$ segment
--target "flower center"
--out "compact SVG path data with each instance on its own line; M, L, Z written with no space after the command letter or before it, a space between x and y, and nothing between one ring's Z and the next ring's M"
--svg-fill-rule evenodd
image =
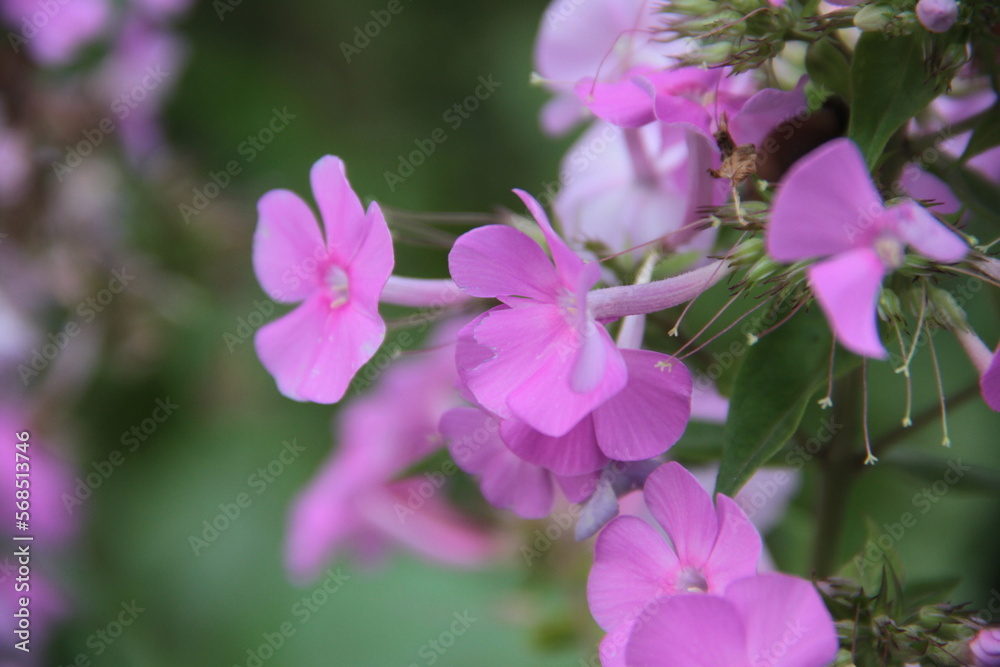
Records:
M679 591L688 592L695 592L706 593L708 590L708 584L703 574L699 568L689 567L685 567L679 572L676 582L676 586Z
M327 270L323 280L329 289L331 294L330 309L337 309L348 301L350 296L349 289L349 279L347 273L340 267L332 264Z
M881 236L874 241L874 248L882 262L890 270L894 270L903 264L904 252L904 246L898 239L892 236Z

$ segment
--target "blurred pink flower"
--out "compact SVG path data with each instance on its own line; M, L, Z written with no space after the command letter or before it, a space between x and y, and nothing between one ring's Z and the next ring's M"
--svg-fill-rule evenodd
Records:
M959 7L957 0L919 0L916 6L916 14L919 22L930 32L941 33L948 31L955 23L958 17Z
M976 667L1000 667L1000 628L988 628L979 632L969 645L973 655Z
M579 249L592 242L599 242L613 252L620 252L659 239L665 247L707 251L715 237L715 230L700 231L685 228L699 219L701 209L721 202L721 193L706 170L713 165L714 152L704 139L680 129L650 124L639 129L619 128L600 120L583 134L564 157L560 171L562 186L554 201L554 208L569 240Z
M75 58L83 47L101 37L110 22L111 8L107 0L75 0L66 3L46 2L42 0L1 0L0 9L7 21L17 32L10 32L9 39L16 52L23 46L43 65L56 66L68 64Z
M660 4L651 0L593 0L581 3L568 3L563 0L554 0L546 10L535 46L535 67L545 85L557 95L542 111L542 125L549 134L562 134L586 117L585 110L572 91L575 84L585 77L600 77L602 81L620 79L629 70L637 66L662 67L671 52L683 47L670 45L656 39L656 33L664 25L667 15L662 13Z
M28 140L19 132L0 125L0 208L10 207L19 203L28 188L32 165L31 149Z
M809 267L808 272L810 285L838 340L848 349L860 355L881 359L887 356L878 334L876 310L883 278L902 264L906 245L911 246L924 256L942 263L956 263L967 255L968 247L961 238L914 201L907 199L886 207L873 184L861 153L849 139L837 139L822 146L797 162L785 176L775 198L765 240L768 253L778 261L791 262L821 257L830 258Z
M494 554L496 546L488 534L459 516L440 495L447 473L438 470L398 481L398 475L442 446L437 424L442 414L456 403L454 359L454 346L443 344L414 358L398 360L383 373L374 391L342 408L337 425L338 446L316 476L293 502L285 548L285 565L294 579L307 580L315 576L336 553L351 545L360 559L371 562L389 543L398 544L427 558L453 566L475 566Z
M14 526L16 503L25 499L16 497L18 492L28 494L28 530L18 534L34 537L31 542L14 542L14 547L0 558L0 612L5 620L3 627L6 636L13 638L17 622L13 614L20 608L20 597L30 595L31 652L23 655L25 661L16 664L42 664L34 658L43 655L41 648L55 625L68 611L66 596L54 583L53 574L47 568L57 556L58 550L68 547L77 531L78 524L64 504L64 498L73 494L73 480L71 467L53 452L32 425L26 411L15 403L0 404L0 428L10 446L3 456L4 464L0 473L0 503L11 510L11 530ZM24 545L31 551L31 567L30 588L15 588L14 581L19 561L16 550ZM26 430L28 445L23 450L14 448ZM14 453L22 453L24 458L17 459Z

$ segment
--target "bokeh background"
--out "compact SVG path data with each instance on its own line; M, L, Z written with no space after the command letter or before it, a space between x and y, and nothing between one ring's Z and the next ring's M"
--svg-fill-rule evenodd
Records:
M536 121L545 93L529 83L533 41L547 3L541 1L401 0L402 10L348 62L342 46L388 5L383 0L251 2L201 0L177 26L189 52L163 116L175 160L172 177L153 187L141 178L120 183L122 205L111 224L157 271L136 270L137 290L169 298L155 316L126 317L126 298L101 315L110 334L94 354L93 372L48 426L83 477L105 461L127 431L150 416L158 400L172 400L177 410L71 513L80 524L79 539L56 562L71 612L57 630L43 664L70 665L82 655L101 666L504 665L589 665L599 633L589 618L583 593L589 546L557 548L529 568L518 554L483 571L453 572L400 553L367 568L344 559L330 565L350 577L304 621L298 602L318 589L289 584L281 563L284 520L291 500L332 450L331 408L283 399L257 360L250 339L234 342L264 296L253 276L249 253L258 197L271 188L287 187L307 196L309 166L324 154L340 155L361 198L409 210L490 213L499 205L515 208L513 186L539 193L554 179L569 141L544 137ZM952 449L942 449L936 421L910 435L895 450L910 472L887 463L865 472L852 498L841 557L845 559L865 543L863 516L888 524L911 510L919 522L896 543L913 581L963 578L952 598L985 606L1000 583L1000 504L997 499L1000 442L997 418L974 397L951 409ZM815 476L810 468L784 522L767 541L782 568L808 576ZM872 373L872 433L887 433L899 423L903 385L890 369L876 366ZM397 246L398 274L444 277L446 249ZM944 473L950 458L980 467L921 514L913 496ZM449 136L406 181L391 188L384 174L438 127ZM243 169L201 212L186 222L178 208L232 159ZM956 345L938 336L947 390L957 392L974 382L974 373ZM496 92L454 130L442 117L447 110L474 92L482 75L501 83ZM253 502L197 555L191 540L242 492ZM974 323L989 341L998 337L997 292L983 289L969 304ZM295 116L249 163L239 146L267 125L276 108ZM305 450L259 491L250 479L294 439ZM925 352L915 369L917 412L936 403L933 374ZM426 649L464 611L478 620L442 654ZM112 643L93 640L132 601L144 611ZM271 657L259 648L288 621L295 631ZM707 319L722 300L705 299L693 319ZM720 430L699 430L693 449L717 440ZM810 410L803 432L817 431L822 414ZM515 528L528 539L537 525ZM170 286L153 283L169 274Z

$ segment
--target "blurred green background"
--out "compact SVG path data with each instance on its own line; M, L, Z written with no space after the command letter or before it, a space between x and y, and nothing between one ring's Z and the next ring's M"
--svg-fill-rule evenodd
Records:
M168 134L195 177L169 194L140 189L125 225L135 244L190 281L188 314L157 333L163 352L143 370L104 365L79 410L82 474L120 445L121 435L150 416L156 400L169 398L180 406L77 510L87 528L64 577L78 611L57 636L51 664L69 665L82 653L99 666L255 665L251 656L287 621L295 631L264 664L271 666L338 665L579 665L590 659L598 633L588 618L583 590L586 568L562 573L571 584L543 584L544 563L529 569L517 558L484 572L449 572L401 554L368 571L344 560L334 564L351 578L304 622L292 608L315 588L290 586L281 565L283 522L290 500L331 450L330 407L284 400L257 360L250 340L230 348L225 340L263 297L249 263L256 199L270 188L287 187L308 196L308 167L327 152L344 158L353 185L362 197L393 206L428 211L492 211L498 204L514 207L513 186L537 192L554 177L569 140L546 139L538 128L537 113L546 95L529 84L532 46L546 3L402 0L402 11L348 63L342 49L387 1L241 3L222 14L206 0L180 26L190 45L190 60L167 111ZM951 575L966 577L955 598L985 604L997 579L1000 525L996 495L967 493L959 484L898 543L912 577L928 579ZM974 399L952 412L953 450L942 452L934 424L909 438L922 452L1000 468L996 417ZM862 544L861 514L895 522L926 481L895 474L888 466L865 472L852 504L843 558ZM249 486L248 478L278 455L284 440L294 439L306 449L217 538L196 556L188 540ZM807 576L812 495L803 494L770 542L779 565ZM872 432L887 432L899 421L902 385L889 369L873 373ZM176 206L234 158L245 167L220 197L186 225ZM415 173L392 191L383 174L440 126L449 136ZM397 272L406 275L445 276L445 251L397 248ZM492 77L502 85L456 130L444 123L443 112L475 91L480 76ZM239 144L266 125L275 108L296 116L251 163L242 163ZM958 391L975 377L956 345L939 337L948 388ZM111 645L92 640L132 600L145 611ZM442 656L426 648L465 610L478 620ZM996 338L997 296L983 292L976 298L976 323ZM918 406L936 401L926 354L919 363ZM711 300L698 307L710 315Z

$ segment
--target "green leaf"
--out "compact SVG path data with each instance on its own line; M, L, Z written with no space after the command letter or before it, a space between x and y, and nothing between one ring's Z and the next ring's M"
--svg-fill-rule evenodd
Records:
M988 150L1000 145L1000 101L983 114L973 133L961 158L962 163Z
M850 63L844 52L833 43L835 37L829 36L812 43L808 48L805 61L807 71L812 81L833 93L837 94L849 101L851 97Z
M816 308L811 312L800 312L789 321L750 348L735 380L724 437L725 443L715 492L733 496L753 474L781 449L796 431L806 409L815 394L828 380L831 333L821 313ZM835 374L839 375L860 364L860 359L839 349L836 358Z
M851 72L852 100L848 136L859 145L870 168L874 167L892 135L933 100L939 92L938 82L930 78L925 67L921 44L915 36L904 36L888 39L880 33L867 32L862 34L856 46Z

